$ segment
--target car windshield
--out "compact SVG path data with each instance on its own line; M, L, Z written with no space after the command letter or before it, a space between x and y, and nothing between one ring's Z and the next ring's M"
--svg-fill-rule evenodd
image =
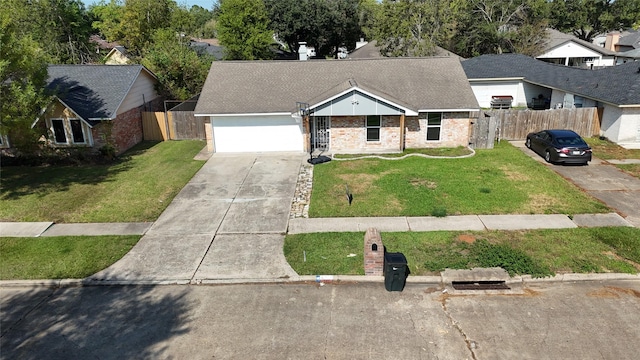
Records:
M588 145L583 141L583 139L579 137L559 137L558 139L557 137L557 142L559 145L566 146L580 146L584 145L584 146Z

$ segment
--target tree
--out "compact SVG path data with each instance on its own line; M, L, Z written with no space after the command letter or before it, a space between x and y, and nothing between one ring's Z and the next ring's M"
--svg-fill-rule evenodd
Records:
M217 26L218 36L219 41L225 48L225 58L232 60L245 60L268 59L273 58L273 53L271 52L272 32L269 28L269 20L263 0L221 0Z
M152 45L143 52L142 64L149 69L157 76L161 87L160 92L168 98L184 100L200 92L209 70L213 57L204 55L199 55L185 43L180 41L175 32L169 29L160 29L155 32L152 41Z
M108 41L117 41L123 37L121 21L124 9L122 0L111 0L107 3L103 0L101 2L89 8L89 13L95 19L92 23L92 27L100 32L101 35Z
M271 26L278 39L285 42L290 52L297 53L300 42L305 42L310 46L316 47L317 56L336 55L339 47L353 48L357 40L362 34L360 28L359 0L309 0L305 1L293 0L265 0L271 21Z
M0 134L4 135L9 134L12 146L21 150L26 151L37 144L38 134L31 129L31 125L47 103L49 98L45 92L45 87L47 75L47 56L40 48L37 42L28 36L20 36L16 28L16 24L11 19L9 13L0 13L0 20L0 74Z
M94 54L89 45L89 36L91 32L91 20L86 11L81 0L2 0L2 11L12 14L12 20L16 25L16 31L20 37L29 35L34 39L50 58L50 62L57 63L78 63L92 62Z
M545 0L454 0L456 10L457 30L453 41L455 45L455 51L462 56L471 57L483 54L511 52L533 55L539 51L545 42L545 30L547 26Z
M551 12L550 19L551 26L561 31L571 32L577 37L586 41L591 41L596 35L603 34L612 30L623 30L631 27L640 21L640 1L636 0L553 0L550 4L550 8Z
M176 3L172 0L126 0L123 12L121 25L123 37L120 39L129 52L135 56L140 55L149 42L156 29L167 27L171 19L171 7Z
M436 45L444 40L448 34L445 27L450 20L449 0L424 0L420 1L408 0L384 0L377 19L376 36L381 53L386 56L426 56L434 54Z

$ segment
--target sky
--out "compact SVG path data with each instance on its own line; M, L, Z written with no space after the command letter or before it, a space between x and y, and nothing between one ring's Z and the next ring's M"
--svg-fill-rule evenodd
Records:
M174 0L178 5L182 5L186 4L188 9L189 8L194 5L198 5L206 9L211 10L213 7L214 0ZM88 8L89 6L100 2L100 0L82 0L86 7ZM108 2L108 0L105 1Z

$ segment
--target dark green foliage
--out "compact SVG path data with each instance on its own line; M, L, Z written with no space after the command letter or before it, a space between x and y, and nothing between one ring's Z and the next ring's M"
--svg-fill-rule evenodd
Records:
M516 274L521 275L528 274L534 277L543 277L553 275L549 268L536 263L532 258L523 252L515 249L506 244L492 244L485 240L477 240L471 247L471 256L480 267L500 267L506 270L512 276Z
M272 32L269 28L269 20L263 0L226 0L221 2L219 11L217 28L219 41L225 48L225 58L229 60L250 60L269 59L273 57L271 50L272 38Z
M287 44L288 50L293 53L297 53L299 42L306 41L307 45L315 47L317 55L321 57L328 55L335 56L339 46L344 46L349 49L353 49L358 38L362 36L360 28L360 9L358 0L311 0L307 1L289 0L265 0L271 22L270 26L275 32L278 38Z

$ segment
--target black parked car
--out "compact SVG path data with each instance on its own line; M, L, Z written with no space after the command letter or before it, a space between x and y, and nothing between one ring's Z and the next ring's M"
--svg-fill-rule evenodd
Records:
M545 130L528 134L526 140L526 146L542 156L547 162L554 163L574 163L587 164L592 158L592 151L588 144L576 133L570 130Z

